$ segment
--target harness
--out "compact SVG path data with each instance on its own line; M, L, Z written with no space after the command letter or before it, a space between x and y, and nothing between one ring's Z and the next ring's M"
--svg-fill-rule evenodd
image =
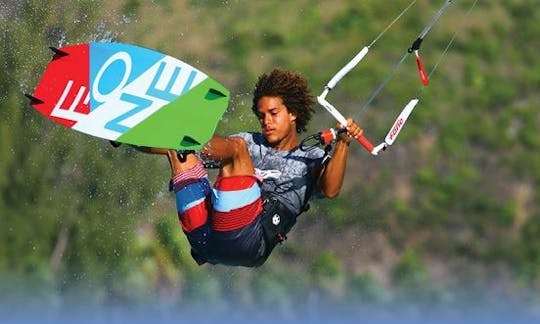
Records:
M267 193L263 193L263 210L261 214L261 222L263 229L266 246L265 259L267 258L278 243L280 244L287 239L287 234L296 223L297 217L310 209L309 200L313 193L314 186L307 186L302 211L297 215L289 210L278 198ZM331 146L329 144L324 148L323 165L327 163ZM312 147L302 145L299 149L306 150L312 148Z
M263 227L264 234L267 250L268 255L276 245L287 239L286 234L289 232L296 222L297 215L293 213L276 197L269 196L267 197L263 197L263 210L261 216L261 223Z

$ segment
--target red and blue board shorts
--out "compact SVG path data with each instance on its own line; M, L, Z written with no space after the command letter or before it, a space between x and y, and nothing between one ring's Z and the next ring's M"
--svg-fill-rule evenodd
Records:
M199 164L193 168L176 175L172 178L173 188L175 193L177 210L181 226L192 247L192 255L199 264L206 262L231 265L256 266L265 254L264 234L261 222L261 214L263 206L259 179L252 175L247 175L227 177L218 177L212 189L209 183L207 173L203 166Z

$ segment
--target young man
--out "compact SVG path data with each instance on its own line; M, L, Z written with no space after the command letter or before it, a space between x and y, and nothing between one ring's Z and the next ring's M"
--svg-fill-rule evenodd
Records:
M296 217L304 211L311 196L335 197L339 192L343 182L350 140L361 135L362 131L353 120L348 119L347 132L340 135L330 159L320 147L303 150L300 146L299 133L306 130L306 125L312 116L314 101L305 79L293 72L276 69L260 77L255 87L252 110L258 118L261 126L261 133L244 132L227 137L213 137L200 152L203 157L222 163L213 189L210 185L201 160L194 154L182 155L173 150L156 150L152 152L167 154L172 170L172 187L175 193L178 213L182 228L192 247L192 255L199 264L205 263L235 265L251 267L263 264L277 243L282 241L296 221Z

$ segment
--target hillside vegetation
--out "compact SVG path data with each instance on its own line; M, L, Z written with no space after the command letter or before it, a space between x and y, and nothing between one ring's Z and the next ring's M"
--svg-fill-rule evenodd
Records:
M381 140L405 104L419 94L420 102L394 146L374 158L357 146L351 150L345 187L338 198L313 202L283 246L278 247L267 263L257 270L195 265L177 221L173 197L167 190L169 171L164 158L140 154L126 148L113 149L107 142L76 133L54 124L32 109L22 94L31 93L51 56L47 47L94 41L119 41L154 48L192 64L227 86L232 92L231 104L219 127L218 134L258 129L250 110L252 88L259 74L278 66L299 71L309 79L314 93L319 94L328 80L364 46L368 45L408 4L408 0L270 1L31 1L5 1L0 6L1 33L0 54L0 287L0 305L18 305L32 302L60 309L80 298L90 305L141 305L153 300L167 300L167 307L195 309L211 303L218 309L254 310L263 305L287 315L300 305L315 311L321 306L351 305L355 310L371 305L415 304L445 308L474 303L521 305L531 313L539 312L540 284L540 115L538 110L540 82L540 8L534 0L479 1L469 15L472 0L455 1L426 38L420 51L429 72L441 58L428 87L421 89L413 56L409 57L373 103L359 114L361 105L401 57L443 1L420 0L370 49L370 53L327 97L344 114L355 118L374 142ZM329 115L320 107L309 127L309 134L336 125ZM443 52L455 34L455 39L444 56Z

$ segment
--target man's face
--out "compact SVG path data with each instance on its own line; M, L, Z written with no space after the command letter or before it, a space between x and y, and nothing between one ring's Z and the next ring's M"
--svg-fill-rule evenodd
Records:
M287 148L292 139L296 139L296 115L288 111L287 107L283 104L283 100L279 97L264 96L259 99L257 107L257 115L261 124L262 133L270 145L278 149L283 148Z

